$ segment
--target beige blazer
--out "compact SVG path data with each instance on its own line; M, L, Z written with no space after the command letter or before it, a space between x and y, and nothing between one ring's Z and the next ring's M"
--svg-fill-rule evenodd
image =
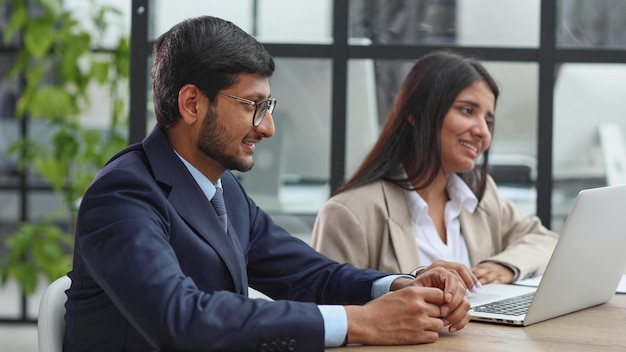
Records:
M403 189L389 182L379 181L341 193L329 199L322 207L315 222L312 237L312 247L336 261L349 263L359 268L371 268L394 273L408 273L421 264L418 252L418 246L412 225L408 207ZM513 203L501 196L493 179L489 178L484 196L474 213L469 213L463 210L460 216L461 230L466 242L472 266L487 260L494 260L512 265L519 269L519 279L542 274L558 239L558 235L544 227L537 216L529 216L515 207Z

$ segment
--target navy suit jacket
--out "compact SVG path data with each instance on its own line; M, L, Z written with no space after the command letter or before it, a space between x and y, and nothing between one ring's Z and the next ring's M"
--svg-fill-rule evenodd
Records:
M248 196L232 173L226 171L221 177L229 223L228 234L224 231L212 206L172 148L163 132L156 127L142 143L129 146L112 158L96 177L83 198L79 211L72 271L68 274L72 280L66 305L64 351L143 351L166 350L202 351L221 350L261 350L273 344L288 350L320 351L324 349L324 323L316 304L361 304L370 300L373 281L387 274L376 271L356 269L352 266L331 261L274 223ZM247 299L248 285L270 296L277 301Z

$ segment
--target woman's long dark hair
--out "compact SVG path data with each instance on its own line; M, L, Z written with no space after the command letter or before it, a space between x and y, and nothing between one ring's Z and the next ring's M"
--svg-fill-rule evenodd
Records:
M497 102L499 89L494 80L480 62L473 58L465 57L450 51L437 51L428 54L419 59L408 74L399 91L377 141L353 176L337 190L335 194L379 180L386 180L406 189L422 189L428 186L434 181L442 166L442 158L440 138L444 118L460 92L478 80L484 80L491 89ZM485 190L488 168L488 148L482 155L482 163L471 171L459 174L480 200ZM403 168L407 175L406 179L400 175Z

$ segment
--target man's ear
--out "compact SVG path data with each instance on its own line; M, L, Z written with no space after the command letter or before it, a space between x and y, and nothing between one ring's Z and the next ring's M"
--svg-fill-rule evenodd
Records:
M179 90L178 97L178 107L183 121L188 124L193 124L198 120L200 116L201 106L204 102L205 98L201 91L193 84L186 84Z

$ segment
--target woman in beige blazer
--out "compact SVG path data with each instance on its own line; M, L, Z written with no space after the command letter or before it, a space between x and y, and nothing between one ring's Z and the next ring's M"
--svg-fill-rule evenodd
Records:
M403 83L376 143L354 175L322 207L314 225L312 241L313 247L333 259L360 267L392 272L416 273L435 267L443 267L457 272L471 291L489 282L507 283L543 273L558 237L542 225L538 218L524 213L499 194L496 184L487 172L497 98L499 90L494 80L478 61L447 51L439 51L427 55L418 60Z

